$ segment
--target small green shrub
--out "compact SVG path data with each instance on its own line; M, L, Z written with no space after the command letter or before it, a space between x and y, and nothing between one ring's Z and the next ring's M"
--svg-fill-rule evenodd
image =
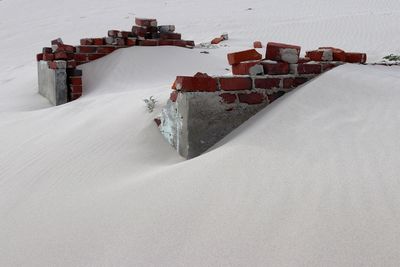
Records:
M386 56L383 58L383 59L387 61L400 61L400 55L397 55L391 54Z

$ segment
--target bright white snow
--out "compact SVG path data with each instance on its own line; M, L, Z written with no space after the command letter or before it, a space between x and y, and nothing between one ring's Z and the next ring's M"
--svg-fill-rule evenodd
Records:
M367 53L371 62L391 53L399 54L400 1L372 1L273 0L269 1L171 1L53 1L1 0L0 5L0 56L2 63L0 67L0 266L396 266L400 261L399 247L400 243L400 126L400 67L345 65L327 73L280 99L247 122L204 155L185 162L163 139L152 120L167 100L174 77L201 71L211 74L227 74L226 52L252 47L253 40L286 42L301 45L304 50L329 45ZM158 48L136 47L117 51L110 56L84 66L85 94L80 100L53 108L37 93L35 55L54 38L61 37L68 43L77 44L80 38L104 35L108 29L130 29L135 15L159 18L160 24L175 24L185 38L206 42L226 31L231 36L225 47L209 50L210 54L199 54L202 49ZM156 112L148 114L143 99L153 95L159 100Z

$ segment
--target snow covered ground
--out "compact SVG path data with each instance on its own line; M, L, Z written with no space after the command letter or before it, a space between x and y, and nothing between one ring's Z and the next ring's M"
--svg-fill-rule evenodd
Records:
M177 74L193 74L199 70L213 75L227 73L226 53L250 47L254 40L287 42L301 45L304 50L327 45L368 53L370 63L390 53L400 54L400 2L394 0L380 1L374 0L334 1L312 0L231 1L136 0L104 1L0 0L0 58L2 62L0 69L0 266L397 266L400 261L400 159L400 110L400 67L346 65L333 70L278 100L244 124L207 153L190 161L184 161L163 139L152 120L168 98L170 86ZM231 35L226 47L210 50L210 54L201 54L199 49L190 50L173 47L152 48L136 47L117 51L109 56L84 66L85 95L78 100L59 107L51 107L46 100L37 94L35 54L52 39L61 36L66 43L77 44L81 37L103 36L109 28L130 29L134 16L155 17L163 24L175 24L184 38L202 42L226 32ZM142 100L152 95L159 100L156 112L149 115Z

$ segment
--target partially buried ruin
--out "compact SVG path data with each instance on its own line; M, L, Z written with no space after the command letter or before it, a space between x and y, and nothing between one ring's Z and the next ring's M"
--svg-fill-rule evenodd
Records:
M307 52L305 57L301 59L299 46L271 42L267 44L265 58L254 49L228 54L227 58L232 68L232 76L211 76L201 73L191 76L178 76L173 84L170 98L159 117L155 120L161 132L167 141L185 158L189 159L200 155L211 147L232 131L259 111L280 97L321 74L345 63L358 63L362 64L366 62L366 53L351 53L332 47L322 47L316 50ZM254 47L260 48L260 42L255 42Z
M155 120L163 136L183 157L189 159L200 155L245 121L278 98L323 73L344 63L353 63L364 64L367 58L366 54L348 52L332 47L321 47L313 51L306 52L305 57L300 57L300 46L269 42L266 46L266 52L264 56L254 49L228 54L228 61L232 68L232 75L224 76L210 76L201 72L191 76L177 76L173 84L170 98L159 116ZM43 48L42 53L37 54L39 93L45 97L55 106L79 99L83 92L82 71L79 66L108 55L118 49L135 46L175 46L187 48L195 48L194 41L182 40L181 33L175 33L175 25L158 25L156 19L136 18L134 25L130 31L109 30L106 37L80 39L80 45L75 46L66 44L60 39L53 40L50 47ZM214 39L210 43L217 44L228 39L226 34ZM259 40L253 43L253 48L262 49L263 45Z

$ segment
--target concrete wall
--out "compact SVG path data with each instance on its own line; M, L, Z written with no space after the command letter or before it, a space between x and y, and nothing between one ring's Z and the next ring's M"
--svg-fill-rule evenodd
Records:
M304 58L299 57L301 48L297 46L277 43L268 43L265 58L254 49L247 50L228 54L227 59L232 68L232 76L212 77L200 72L193 76L178 76L172 87L173 91L167 104L156 121L161 132L169 143L178 151L180 155L188 159L198 156L206 151L228 134L263 108L283 95L319 75L346 62L364 64L366 60L366 54L360 53L346 52L340 49L331 47L325 47L312 51L307 51ZM258 47L263 46L258 43Z
M267 105L266 101L260 104L250 105L237 102L233 104L222 104L218 93L193 92L191 93L179 93L175 102L169 100L160 117L160 130L169 143L175 147L180 155L188 159L198 156L204 152L241 124Z
M275 75L219 77L211 77L204 74L197 74L193 77L178 77L174 87L181 89L172 92L171 97L157 119L161 133L165 138L179 153L183 157L189 159L198 156L203 153L228 134L263 108L299 85L315 77L315 74L297 75ZM200 86L204 91L187 91L187 89L194 90L193 86ZM215 84L210 81L214 80Z
M67 77L67 73L66 68L51 69L46 61L38 61L38 73L39 93L50 101L51 104L56 105L60 105L68 102L68 94Z

